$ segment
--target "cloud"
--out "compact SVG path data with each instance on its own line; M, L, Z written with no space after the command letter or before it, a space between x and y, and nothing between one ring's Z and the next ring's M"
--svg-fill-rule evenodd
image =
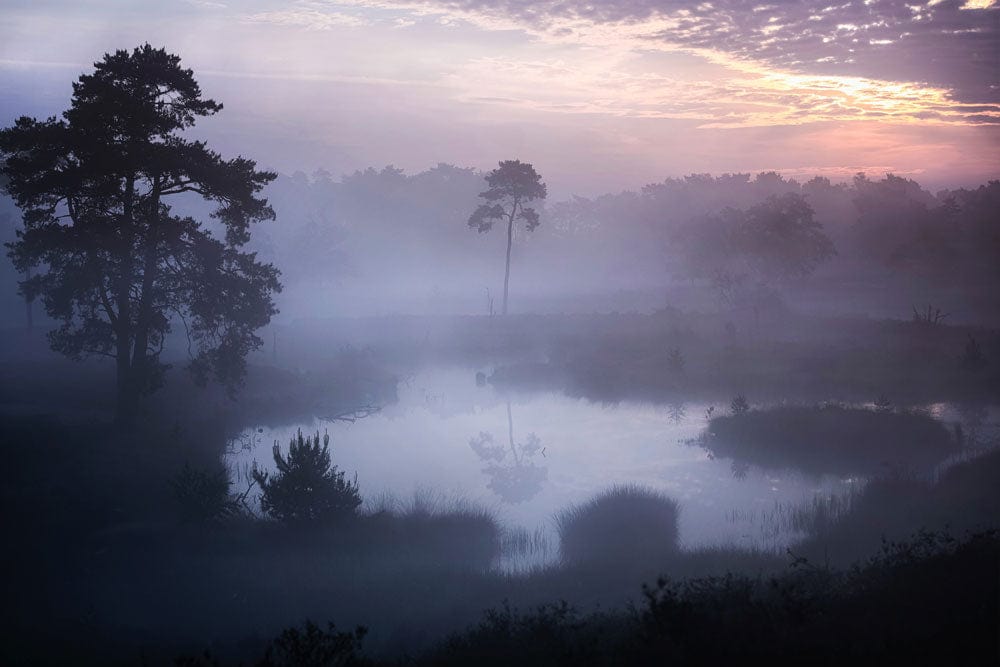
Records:
M300 27L312 30L328 30L339 27L363 27L369 22L358 16L341 12L335 12L321 6L317 6L313 3L299 3L295 8L261 12L248 15L243 20L247 23L257 23L272 24L281 26Z
M441 15L489 30L524 30L539 40L588 42L611 48L686 50L711 55L715 61L800 75L837 76L921 85L948 91L951 98L961 103L1000 104L1000 9L995 2L951 0L825 0L821 2L786 2L769 4L739 0L715 0L711 2L682 2L675 0L610 0L588 3L547 0L349 0L335 4L403 10L418 15Z
M532 110L565 113L696 120L701 128L726 128L777 125L798 125L812 122L878 120L902 123L968 123L972 117L979 123L999 123L1000 117L991 106L956 105L944 90L903 83L889 83L861 78L786 74L766 70L741 72L722 78L706 78L692 81L646 71L630 71L622 62L609 62L602 54L576 62L519 60L512 57L475 58L451 75L453 87L466 90L461 96L472 103L486 97L498 103Z
M211 0L183 0L188 4L200 9L214 10L221 9L225 9L229 6L224 3Z

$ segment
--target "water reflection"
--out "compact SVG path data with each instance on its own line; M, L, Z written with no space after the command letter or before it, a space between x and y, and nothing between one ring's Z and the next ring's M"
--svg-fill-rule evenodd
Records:
M273 441L286 442L300 426L304 431L329 430L334 461L341 468L357 472L363 496L373 499L384 493L405 499L422 490L490 507L507 527L540 532L555 545L553 516L562 509L583 502L614 484L637 483L667 494L680 502L680 544L685 547L736 543L750 547L783 549L794 535L785 527L764 533L758 524L727 519L726 513L735 510L757 517L779 505L812 504L814 497L849 494L857 484L855 475L820 475L734 463L735 458L688 444L700 436L711 418L724 411L703 399L667 405L625 402L610 406L551 392L502 393L488 382L477 382L476 374L463 366L426 368L399 385L398 402L387 405L378 413L352 423L297 422L247 435L227 452L227 461L237 473L255 460L265 470L273 465L270 448ZM997 411L992 406L986 414L977 405L942 405L942 421L962 420L967 440L974 432L982 442L996 440ZM729 402L725 396L714 400L716 406ZM233 480L243 488L238 473Z
M515 504L525 502L535 497L541 490L548 476L548 467L536 465L535 455L546 456L546 448L542 446L540 438L534 432L527 434L525 442L515 444L511 402L507 401L506 406L508 429L508 447L498 444L491 433L481 432L470 440L469 445L481 460L488 465L481 471L491 477L487 487L508 504Z
M668 418L672 424L677 425L681 424L686 417L686 409L684 404L680 402L675 402L668 405L667 408Z

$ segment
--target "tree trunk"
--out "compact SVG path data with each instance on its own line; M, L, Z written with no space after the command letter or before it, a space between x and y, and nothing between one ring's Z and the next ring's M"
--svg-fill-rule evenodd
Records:
M30 332L33 330L33 299L28 296L25 296L26 318L26 323L27 331ZM25 274L26 280L30 280L32 276L30 267L26 269Z
M130 289L135 265L132 260L134 233L134 194L135 178L134 174L127 179L123 202L121 249L123 257L121 273L118 277L115 293L118 309L116 332L116 375L117 393L115 422L119 424L129 424L134 418L138 405L138 393L135 386L132 359L132 314Z
M520 462L514 442L513 437L513 425L510 401L506 401L506 406L508 422L508 427L509 445L513 455L515 463L515 465L520 465Z
M127 334L123 336L119 333L117 337L116 348L116 403L115 422L120 425L129 425L135 417L138 407L138 392L136 391L130 354L131 350L130 340Z
M152 323L152 310L153 290L157 277L157 259L159 200L159 177L154 178L152 212L144 240L142 285L139 295L139 300L135 331L135 339L131 362L135 393L140 395L147 387L150 360L148 353L150 330Z
M515 206L509 218L508 224L507 243L504 288L502 311L502 315L506 316L508 311L508 292L510 268L510 263L512 244L512 239L514 216Z

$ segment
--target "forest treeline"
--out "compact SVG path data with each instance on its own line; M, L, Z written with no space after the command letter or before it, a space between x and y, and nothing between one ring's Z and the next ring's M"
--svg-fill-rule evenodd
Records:
M836 311L851 302L856 312L907 318L913 307L932 303L952 315L952 321L991 322L998 316L990 295L1000 267L1000 179L975 187L931 192L915 180L889 174L879 179L860 174L840 184L819 176L802 183L773 172L671 177L635 191L550 201L539 207L540 224L531 234L515 233L514 253L518 267L512 288L522 309L540 308L539 300L563 298L556 310L590 310L585 301L567 307L567 298L642 290L655 296L646 305L670 303L672 289L705 288L699 295L717 297L720 306L737 306L777 294L809 303L808 290L822 290L824 307ZM264 192L276 212L276 223L256 228L250 247L280 269L286 293L279 302L283 312L301 315L324 309L315 294L327 294L329 313L452 311L484 313L503 287L496 257L504 240L470 232L467 221L485 187L482 172L440 163L414 175L394 167L370 168L337 178L325 171L279 176ZM6 240L13 237L19 213L8 198L0 202ZM5 296L5 312L23 308L12 288ZM193 199L186 203L191 215L205 213ZM627 311L635 302L612 304Z
M983 317L1000 263L1000 233L995 214L1000 206L1000 180L971 189L946 190L933 194L913 180L889 174L878 180L859 174L850 183L834 183L820 176L803 183L770 172L757 174L691 175L645 186L641 190L554 202L542 207L539 228L516 239L518 293L522 295L641 289L664 290L677 283L705 285L724 302L739 299L741 288L764 286L783 290L815 270L813 283L841 287L881 284L880 291L908 285L973 321ZM281 268L289 289L412 278L425 286L429 298L460 276L477 296L488 286L497 284L494 258L498 241L470 234L465 222L485 184L476 170L442 164L411 176L393 167L360 171L336 180L326 173L280 177L268 191L280 224L259 229L260 254ZM897 315L909 316L910 305L905 294L899 298ZM741 235L755 213L760 225ZM790 242L773 251L783 237Z

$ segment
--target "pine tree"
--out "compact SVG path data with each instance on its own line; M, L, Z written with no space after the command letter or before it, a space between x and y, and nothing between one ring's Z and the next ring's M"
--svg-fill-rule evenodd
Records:
M287 456L283 455L277 442L273 448L273 456L277 471L273 476L255 466L251 474L262 490L261 507L265 514L286 523L312 522L342 519L354 514L362 502L356 477L353 481L345 479L345 473L332 464L329 449L329 435L325 434L321 440L318 432L312 437L304 437L300 428L295 436L291 439Z

